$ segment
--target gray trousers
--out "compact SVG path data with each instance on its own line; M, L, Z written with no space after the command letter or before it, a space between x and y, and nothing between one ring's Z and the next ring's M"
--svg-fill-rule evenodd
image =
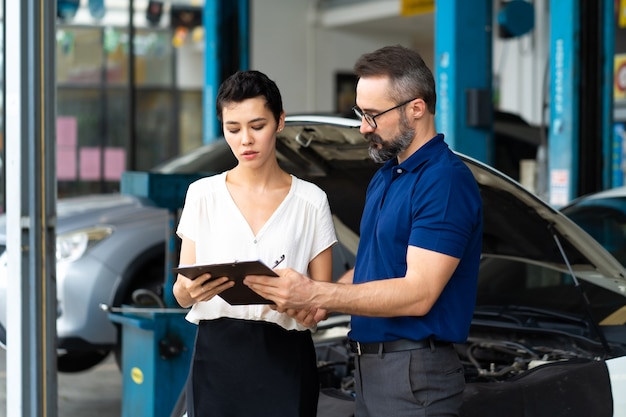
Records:
M356 392L356 417L443 417L458 417L465 385L463 369L453 345L379 354L366 354L355 357L356 372L355 376Z

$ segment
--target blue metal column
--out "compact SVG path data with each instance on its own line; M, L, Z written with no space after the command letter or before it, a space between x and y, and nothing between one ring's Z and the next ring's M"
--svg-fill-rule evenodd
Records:
M222 132L215 113L215 103L218 89L223 78L238 70L248 69L249 65L249 0L205 0L203 15L203 23L205 31L205 74L203 103L204 109L203 120L204 124L203 143L208 143L221 136Z
M175 230L177 213L183 206L188 185L205 174L165 174L127 171L122 174L121 184L121 193L150 199L156 206L168 209L169 215L167 254L165 266L164 301L166 308L148 308L124 306L113 311L109 316L112 321L121 325L122 335L122 417L168 417L175 405L187 378L197 327L186 320L185 315L188 310L180 308L173 295L174 275L171 268L178 264Z
M578 140L579 135L577 122L579 107L579 99L575 91L580 79L579 68L579 47L580 15L579 0L550 0L550 7L550 125L549 138L548 142L549 202L552 206L559 207L565 205L574 197L578 183L578 175L577 162L579 157Z
M145 308L130 309L135 312L111 313L110 317L113 322L121 324L123 333L122 356L122 404L121 417L170 417L187 379L195 338L196 326L184 318L186 310L165 309L142 312Z
M436 120L438 131L444 133L451 148L486 163L493 163L492 124L492 0L437 0L435 11L435 73L438 95Z
M615 20L615 4L613 0L602 0L603 32L603 54L605 58L603 65L602 116L602 131L605 132L603 139L603 158L604 162L602 183L604 188L610 188L623 185L623 175L614 176L614 172L621 172L621 165L619 162L615 167L616 156L621 160L622 151L621 146L621 136L619 139L620 146L618 150L619 154L615 156L615 144L614 105L614 66L616 25Z
M243 71L249 69L249 29L250 23L249 0L238 0L239 20L239 25L240 35L239 40L240 62L240 67Z
M220 81L220 71L221 63L218 51L219 51L218 43L219 41L218 30L221 0L205 0L204 8L202 13L205 36L205 54L204 61L205 73L203 95L203 143L207 144L215 140L220 134L220 127L217 121L215 111L215 103Z

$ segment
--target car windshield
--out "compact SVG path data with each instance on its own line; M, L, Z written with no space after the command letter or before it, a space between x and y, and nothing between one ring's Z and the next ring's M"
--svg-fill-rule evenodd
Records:
M593 237L617 259L622 265L626 266L626 197L614 197L610 198L583 200L579 203L568 207L562 210L566 215Z

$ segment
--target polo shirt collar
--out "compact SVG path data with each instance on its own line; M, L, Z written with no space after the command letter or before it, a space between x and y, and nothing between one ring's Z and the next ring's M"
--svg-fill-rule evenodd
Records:
M401 168L401 170L412 172L416 171L425 162L432 158L432 156L440 153L442 149L447 148L448 145L444 142L444 134L438 134L427 142L399 165L397 157L393 158L385 163L382 168L382 171L387 172L393 170L397 167Z

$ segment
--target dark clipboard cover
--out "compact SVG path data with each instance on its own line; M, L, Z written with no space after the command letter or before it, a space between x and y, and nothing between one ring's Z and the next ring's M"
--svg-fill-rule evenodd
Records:
M244 261L238 262L220 264L198 265L179 267L173 268L173 272L177 274L181 274L190 279L194 279L205 273L210 273L212 277L209 280L225 276L229 277L229 279L235 281L235 285L219 294L219 296L232 305L267 304L273 304L273 302L262 297L245 285L242 281L248 275L263 275L277 277L278 275L266 265L260 261Z

